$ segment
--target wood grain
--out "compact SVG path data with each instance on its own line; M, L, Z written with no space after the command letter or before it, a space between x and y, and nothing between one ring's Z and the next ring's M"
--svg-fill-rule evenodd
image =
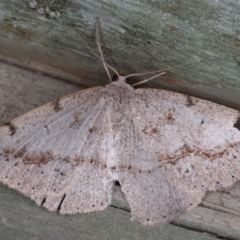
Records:
M185 0L181 1L175 0L170 1L165 0L147 1L99 1L87 0L81 1L71 0L67 1L61 0L52 1L32 0L1 0L0 5L0 58L23 66L89 86L102 85L107 82L107 77L100 61L96 59L84 45L80 39L84 39L93 50L97 52L95 32L96 16L100 19L103 49L107 61L117 69L127 73L166 69L171 66L174 74L171 79L165 78L156 79L147 84L151 86L165 88L221 103L240 110L239 94L240 88L240 76L239 55L240 41L239 37L240 5L238 1L231 0L217 1L212 2L207 0L197 1ZM177 66L184 63L185 65Z

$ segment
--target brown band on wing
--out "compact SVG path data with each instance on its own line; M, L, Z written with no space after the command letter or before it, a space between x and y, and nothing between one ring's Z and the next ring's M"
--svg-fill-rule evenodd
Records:
M25 146L22 149L16 150L8 148L3 149L2 154L5 160L11 157L18 158L22 159L25 164L39 164L37 165L45 164L50 161L55 160L62 160L70 163L76 166L84 164L90 164L101 169L109 168L111 171L116 172L121 171L134 172L145 173L154 170L156 167L150 170L146 170L129 165L123 165L123 164L111 166L107 166L107 161L101 161L95 158L87 159L82 156L77 156L73 157L67 156L62 157L58 155L54 155L53 153L49 151L37 153L27 153ZM237 143L227 145L223 150L215 151L207 150L209 151L204 151L200 149L192 148L186 144L181 147L177 153L171 155L169 154L164 154L158 155L158 160L162 163L166 162L172 164L176 164L178 160L188 156L193 153L196 156L200 156L208 159L211 161L221 158L225 155L227 155L230 149L233 148L237 149L240 148L240 142L235 142ZM233 155L232 157L234 158L238 157ZM162 166L162 164L159 164L158 167Z
M192 148L186 144L182 145L184 146L180 148L176 154L164 154L158 155L159 162L160 161L166 161L171 163L174 164L180 159L181 159L193 153L195 154L193 155L200 156L206 158L207 158L211 161L215 161L214 160L222 157L223 155L228 154L230 148L240 148L240 142L235 142L237 143L227 145L224 149L218 151L204 150L204 151L200 149L194 148Z
M11 121L6 123L5 122L5 127L6 125L9 129L11 137L12 136L16 133L17 129L17 128Z

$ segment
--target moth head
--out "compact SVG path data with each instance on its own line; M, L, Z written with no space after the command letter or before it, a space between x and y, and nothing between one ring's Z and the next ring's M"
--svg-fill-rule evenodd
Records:
M119 73L119 76L116 74L112 76L112 82L117 81L123 81L127 83L129 83L129 78L126 78L125 75L124 75L121 73Z

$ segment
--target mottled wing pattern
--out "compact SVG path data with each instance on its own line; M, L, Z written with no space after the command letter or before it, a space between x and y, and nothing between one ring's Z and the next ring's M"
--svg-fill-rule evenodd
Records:
M129 117L126 118L121 130L121 154L119 170L119 179L122 189L131 208L132 220L147 224L151 224L170 221L180 214L190 210L199 204L207 190L215 190L220 184L224 187L231 186L240 176L240 132L232 126L237 120L238 112L223 106L199 99L176 93L154 89L138 89L134 93L128 107Z
M112 189L112 176L110 171L105 167L108 160L107 150L111 141L111 131L109 131L109 118L104 97L101 92L102 87L97 87L78 92L64 97L54 102L45 105L21 116L0 128L0 181L30 197L38 203L53 211L59 210L62 213L69 213L86 212L105 209L111 201Z

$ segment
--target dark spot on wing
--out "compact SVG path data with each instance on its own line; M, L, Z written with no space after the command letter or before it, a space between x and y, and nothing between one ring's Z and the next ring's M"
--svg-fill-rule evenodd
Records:
M50 133L49 129L47 125L45 125L44 128L46 129L47 133L47 134L51 134Z
M105 164L100 164L100 166L102 169L106 169L107 167L107 165Z
M190 107L194 105L192 98L189 96L187 96L186 99L186 106Z
M70 158L71 157L67 156L63 158L63 161L66 162L70 162Z
M80 120L78 114L75 113L73 116L74 118L73 122L71 123L69 127L71 127L78 123L79 123Z
M92 133L98 129L95 127L91 127L93 128L89 128L88 131L90 133Z
M53 105L53 107L54 111L58 112L58 111L62 110L62 108L60 104L60 98L56 100L52 103Z
M152 128L152 134L159 132L158 131L158 129L156 128Z
M9 148L4 148L3 150L3 154L4 156L8 156L14 153L14 150Z
M173 123L175 119L173 116L173 115L170 111L167 116L167 121L169 124L173 124Z
M20 149L15 152L13 156L15 158L22 158L26 152L26 148L24 147Z
M83 157L79 156L78 156L74 158L74 162L79 163L84 163L85 161L85 159ZM69 160L70 160L70 159L69 158Z
M142 128L142 132L145 134L152 135L158 132L158 128L156 127L149 127L145 126L143 130Z
M128 170L131 170L132 168L132 166L130 164L128 167Z
M145 126L143 130L142 128L142 132L146 134L149 133L147 131L147 127Z
M9 129L10 133L11 136L15 134L17 130L17 128L11 121L5 124L5 127L6 125Z
M203 118L200 124L204 124L204 120Z

